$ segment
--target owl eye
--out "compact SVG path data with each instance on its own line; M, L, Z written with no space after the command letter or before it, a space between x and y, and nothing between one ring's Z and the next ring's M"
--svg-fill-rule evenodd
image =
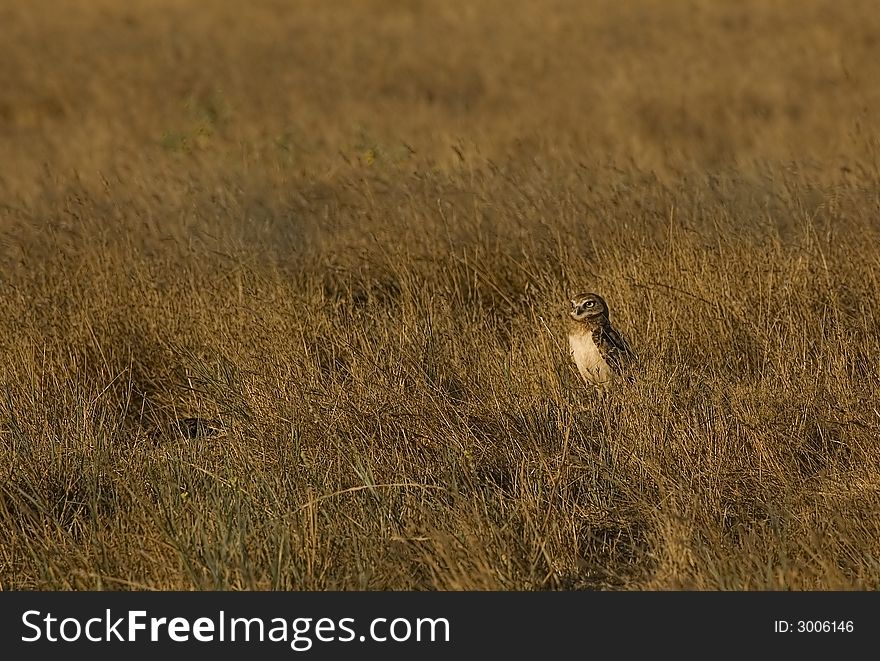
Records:
M595 304L595 302L593 301L587 301L586 303L585 301L585 306L589 308L589 307L593 307Z

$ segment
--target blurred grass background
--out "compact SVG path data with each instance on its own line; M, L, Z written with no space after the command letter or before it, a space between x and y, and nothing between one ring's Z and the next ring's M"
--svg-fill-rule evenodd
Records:
M880 19L871 2L548 1L362 0L233 3L0 0L0 554L0 589L876 589L880 583L880 342L878 338ZM598 290L642 360L638 383L601 403L580 383L566 353L564 316L570 291ZM180 416L216 417L228 430L223 437L185 440L168 428Z

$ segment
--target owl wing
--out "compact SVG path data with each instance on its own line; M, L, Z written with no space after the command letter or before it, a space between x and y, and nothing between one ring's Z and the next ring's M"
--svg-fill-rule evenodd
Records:
M616 374L620 374L624 370L635 360L635 356L628 344L619 332L611 326L605 326L594 331L593 336L594 341L602 356Z

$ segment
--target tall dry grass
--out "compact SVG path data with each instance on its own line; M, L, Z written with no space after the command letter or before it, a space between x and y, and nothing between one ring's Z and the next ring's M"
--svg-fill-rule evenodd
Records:
M256 2L45 2L0 4L0 312L0 589L875 589L880 587L880 290L878 128L880 19L869 2L602 2ZM641 359L637 382L600 402L579 382L565 347L565 305L571 289L600 291ZM226 436L186 440L168 426L182 415L222 420Z

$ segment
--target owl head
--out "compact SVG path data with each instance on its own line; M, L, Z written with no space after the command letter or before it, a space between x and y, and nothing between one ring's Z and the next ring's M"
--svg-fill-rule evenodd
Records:
M583 293L573 297L570 301L571 305L570 316L577 321L596 321L607 320L608 316L608 308L603 298L597 294L593 293Z

